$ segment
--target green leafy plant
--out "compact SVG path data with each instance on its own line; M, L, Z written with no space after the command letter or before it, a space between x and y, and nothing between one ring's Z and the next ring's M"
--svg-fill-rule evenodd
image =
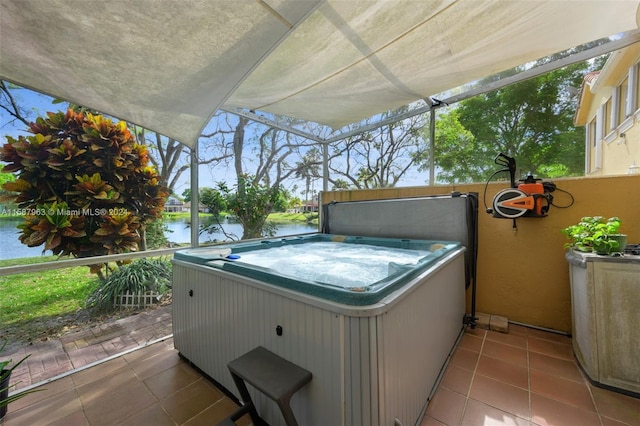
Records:
M253 176L245 174L238 176L238 182L234 192L223 183L218 183L218 189L225 197L227 206L235 215L243 227L243 234L242 239L257 238L265 236L274 236L277 229L277 225L267 223L268 216L282 200L281 195L282 190L279 186L273 187L261 184Z
M103 116L70 109L66 112L50 113L28 126L32 136L7 137L7 142L0 150L0 161L7 163L1 171L15 174L16 180L2 183L5 199L12 202L25 213L25 221L21 226L20 241L31 247L44 245L44 251L51 250L53 254L86 257L122 253L145 249L145 231L149 223L161 217L168 190L160 181L160 176L151 165L146 146L138 144L124 122L115 122ZM101 275L102 264L91 265L91 271Z
M139 259L121 267L116 270L106 278L95 292L90 295L87 301L87 306L102 310L108 310L113 307L114 301L117 296L128 292L131 294L143 294L150 291L163 294L171 287L172 269L169 262L160 258L152 258L150 259Z
M27 394L43 390L43 389L21 391L8 396L10 390L18 384L10 385L8 384L5 386L0 385L0 413L5 413L8 404L17 400L27 395ZM1 384L8 380L13 371L27 359L31 355L27 355L15 363L11 359L5 360L0 360L0 384ZM0 346L0 353L4 350L8 342L4 341Z
M153 221L147 226L146 233L146 237L147 245L148 249L157 249L163 247L165 247L170 243L166 236L168 234L174 232L164 223L163 219L158 219Z
M621 235L619 231L622 221L617 217L606 218L602 216L594 216L592 217L583 217L577 224L571 225L563 229L562 232L570 241L565 244L565 248L571 248L579 251L588 252L596 252L600 254L608 254L623 251L625 238L620 238Z

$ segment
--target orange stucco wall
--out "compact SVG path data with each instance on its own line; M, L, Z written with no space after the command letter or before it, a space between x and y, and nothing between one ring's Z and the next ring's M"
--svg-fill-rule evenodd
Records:
M517 232L513 231L511 220L494 218L484 212L482 197L485 184L474 184L328 192L322 193L322 202L399 198L426 195L447 194L452 191L469 192L478 192L480 196L477 294L476 311L497 315L506 316L509 320L566 332L571 331L571 304L568 266L564 257L565 250L563 246L567 240L559 230L576 222L583 216L619 216L622 220L621 231L628 233L628 243L640 244L640 174L608 177L565 179L553 180L557 187L572 194L575 199L573 206L565 209L552 207L546 218L517 218ZM490 183L487 190L487 204L491 204L494 195L509 185L504 183ZM565 194L557 190L554 194L554 203L565 206L571 199ZM470 292L466 308L470 309Z

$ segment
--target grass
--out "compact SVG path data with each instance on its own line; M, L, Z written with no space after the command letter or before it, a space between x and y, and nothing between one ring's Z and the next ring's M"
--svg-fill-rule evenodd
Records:
M167 221L175 220L190 219L191 217L191 213L189 212L163 212L162 215L163 220L169 220ZM201 212L197 215L201 218L209 217L213 215L210 213L203 213Z
M89 268L85 266L31 273L25 273L0 277L0 339L5 338L12 340L32 340L38 337L57 332L61 328L68 324L72 317L77 318L78 313L84 309L87 297L98 285L98 278L89 272ZM55 256L15 259L0 261L0 266L6 266L30 264L53 261Z
M39 338L43 339L85 322L100 319L96 315L88 312L85 308L87 297L99 286L99 279L85 266L31 273L25 273L6 276L0 276L0 340L7 339L11 341L32 341ZM268 219L278 223L283 223L295 221L317 223L318 213L272 213ZM55 261L56 256L42 256L28 258L0 260L0 267L32 264ZM165 214L172 218L181 217L189 213Z
M271 213L268 218L268 220L278 223L301 222L318 224L318 213L290 213L278 212L276 213Z

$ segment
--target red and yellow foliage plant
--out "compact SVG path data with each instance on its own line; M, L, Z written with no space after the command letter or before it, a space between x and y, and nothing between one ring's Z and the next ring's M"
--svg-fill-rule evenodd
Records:
M28 127L32 136L8 137L0 153L0 160L6 163L2 172L15 173L17 180L3 184L2 188L12 193L9 197L25 215L25 222L18 226L21 230L20 241L31 247L44 245L43 251L50 250L55 254L85 257L121 253L140 250L147 224L161 216L168 193L155 169L150 165L146 147L138 144L124 122L115 122L103 116L70 109L66 112L48 113L46 118L40 117Z

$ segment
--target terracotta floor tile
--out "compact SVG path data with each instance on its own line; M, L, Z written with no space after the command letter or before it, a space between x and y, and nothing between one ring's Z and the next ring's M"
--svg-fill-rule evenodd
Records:
M528 390L529 388L529 373L527 368L523 367L491 357L483 355L481 354L476 372L485 376Z
M78 410L58 420L48 423L48 426L87 426L87 420L85 416L83 411Z
M477 328L466 327L464 331L465 334L470 334L477 337L484 338L486 334L487 330L483 329Z
M530 328L528 334L529 336L551 341L568 345L571 345L571 338L568 336L563 334L544 331L545 330L539 330L534 328Z
M138 381L131 381L122 386L112 388L108 391L98 392L93 392L90 397L80 395L86 417L92 426L109 426L117 424L121 421L145 409L154 404L157 400L142 382Z
M529 330L531 330L531 328L523 326L516 324L509 323L509 334L516 334L524 336L526 336L529 334Z
M82 410L81 402L78 398L74 389L71 388L67 390L53 395L19 410L15 409L14 405L9 405L7 414L4 419L5 426L22 425L35 425L42 424L42 419L47 419L48 422L54 422L59 421Z
M76 386L80 386L101 379L106 376L115 374L119 369L128 368L127 362L121 357L119 357L76 373L71 376Z
M130 363L131 367L136 373L143 380L163 371L173 367L182 362L183 362L176 351L171 351L167 350L159 353L152 357L133 361Z
M166 342L164 342L160 342L155 344L147 346L143 348L130 352L123 356L123 357L127 362L132 363L139 360L148 359L159 354L163 353L167 351L174 351L173 346L169 347L168 346L161 344Z
M159 373L143 381L145 384L158 399L162 399L182 389L200 379L201 375L192 368L183 362Z
M601 418L603 426L628 426L628 424L615 420L602 416L601 417Z
M614 392L592 386L590 386L597 408L600 414L614 420L617 420L632 426L640 426L640 399Z
M530 336L528 338L528 348L530 352L536 352L563 359L573 360L574 358L571 346L563 343L561 343Z
M529 401L529 392L523 389L477 374L475 374L470 391L469 397L509 413L527 420L530 418Z
M567 426L571 425L582 426L600 426L600 420L598 414L592 411L586 411L540 395L531 393L531 421L536 424L542 426Z
M426 415L449 426L458 425L460 422L466 401L465 397L455 392L440 387L436 392L433 398L429 403L427 408Z
M162 400L161 403L163 407L178 424L184 423L223 398L225 396L205 379L201 379L196 382Z
M422 420L420 424L420 426L446 426L445 424L438 421L430 417L425 415Z
M51 382L37 388L38 391L27 395L20 399L11 403L10 410L13 411L17 411L23 408L40 402L46 399L54 397L59 394L67 391L73 388L73 382L71 377L66 377Z
M523 349L527 349L527 337L523 335L519 334L507 333L502 333L494 331L488 331L485 339L497 342L512 346L515 346Z
M527 350L489 340L486 340L483 346L482 355L490 356L523 367L527 367L528 363L527 358Z
M206 426L215 425L231 415L239 407L234 402L227 398L224 398L210 406L202 412L194 417L184 424L184 426ZM247 424L250 419L248 415L247 416L248 420L244 418L237 422L238 425Z
M121 369L114 371L113 374L103 376L99 379L80 385L75 385L80 398L89 402L103 397L110 394L118 392L132 384L138 383L142 383L133 371L129 368L121 368Z
M458 346L467 350L474 352L480 352L484 339L470 334L463 334L462 338Z
M461 426L529 426L530 422L514 415L500 410L470 398L466 406L462 421Z
M118 422L118 426L139 426L143 425L164 426L175 426L174 422L168 414L163 409L160 403L156 402L145 409L139 411L127 418Z
M467 396L469 391L473 375L472 371L461 368L454 365L449 365L446 370L440 383L440 386L463 395Z
M477 352L470 351L462 348L457 348L454 353L451 359L450 364L472 371L474 371L476 367L479 355Z
M640 426L640 400L589 385L579 370L567 338L511 324L509 335L475 329L467 329L447 368L437 391L420 425L425 426L477 425L482 426L500 425L617 426ZM11 404L4 426L41 425L44 421L55 426L95 426L116 424L133 425L186 425L215 424L235 410L236 405L210 382L179 358L170 339L43 385L46 391L30 395ZM52 359L35 362L33 369L54 368L56 364ZM238 423L243 426L249 426L251 420L247 416ZM87 352L83 355L88 359L95 355Z
M530 369L537 370L562 377L571 380L581 383L584 383L584 379L575 360L568 360L534 352L529 352L529 361Z
M580 383L569 380L550 374L535 370L530 371L531 388L531 392L539 394L558 401L563 402L581 409L596 412L595 407L588 387L586 383Z

